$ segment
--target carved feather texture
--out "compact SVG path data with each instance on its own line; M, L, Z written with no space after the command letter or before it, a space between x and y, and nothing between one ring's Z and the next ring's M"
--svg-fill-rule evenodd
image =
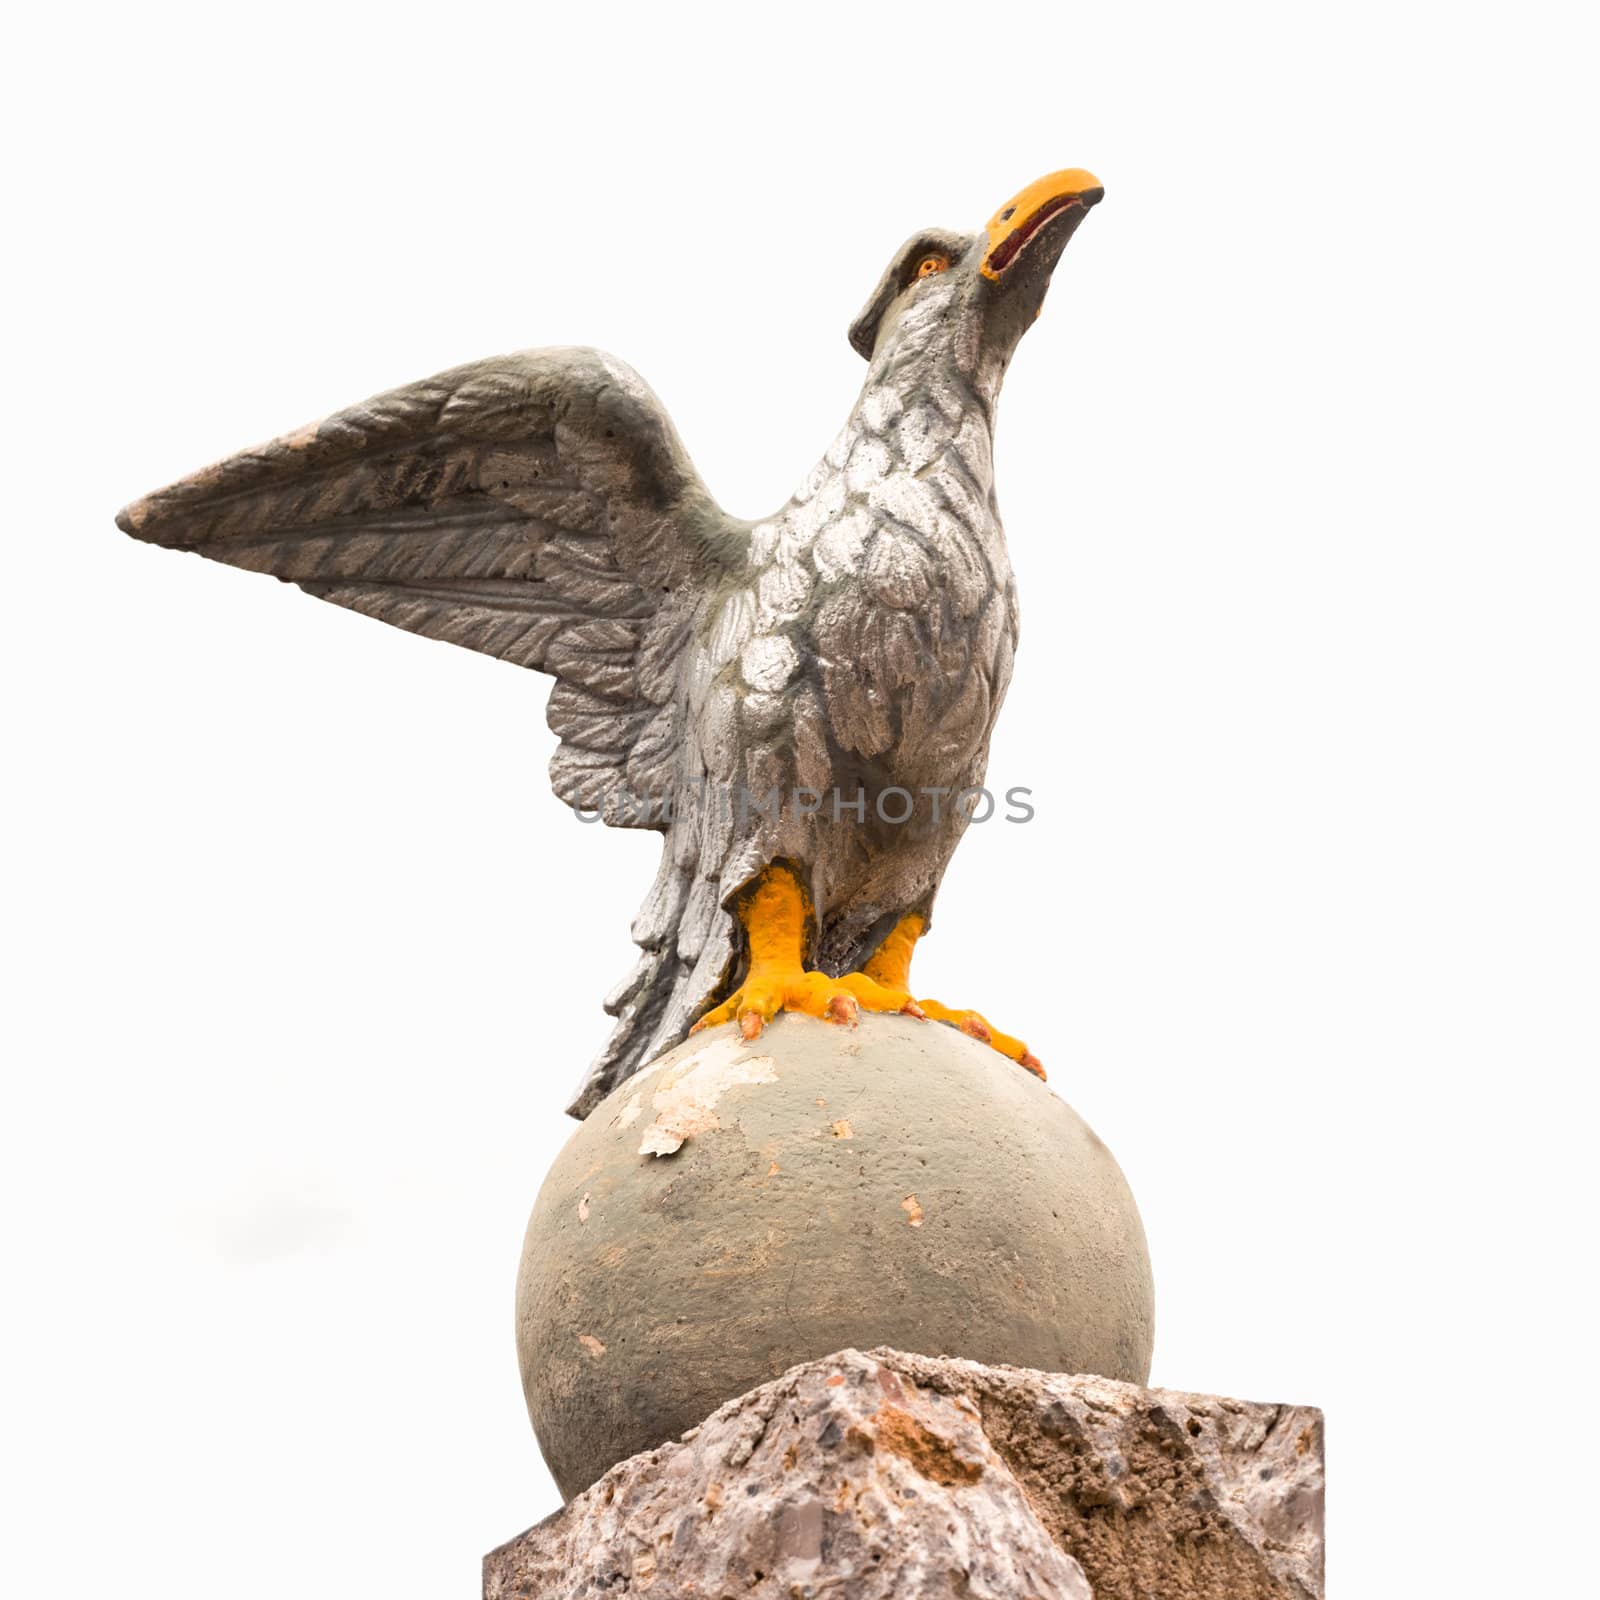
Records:
M731 901L766 862L783 857L808 871L819 920L818 964L836 972L859 960L869 931L908 909L927 910L966 821L951 812L903 831L798 812L795 796L980 782L1017 635L1014 589L991 493L990 427L998 370L976 371L968 343L951 337L952 286L933 281L878 344L860 401L827 452L779 514L749 528L721 514L699 481L661 405L631 370L597 351L540 350L466 366L382 396L212 468L132 506L118 520L133 536L295 582L319 598L402 628L554 675L546 717L561 741L549 767L556 794L612 824L664 831L658 876L632 927L641 958L605 1002L617 1025L582 1084L572 1112L583 1116L616 1084L673 1042L737 980L742 953ZM752 812L740 793L780 802Z

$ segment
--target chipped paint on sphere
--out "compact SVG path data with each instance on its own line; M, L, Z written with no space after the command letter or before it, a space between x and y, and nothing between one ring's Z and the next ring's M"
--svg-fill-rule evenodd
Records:
M558 1485L570 1496L619 1459L678 1435L728 1399L800 1363L844 1346L896 1345L925 1352L1142 1382L1148 1377L1153 1318L1150 1270L1136 1205L1110 1151L1056 1094L989 1048L939 1023L865 1014L856 1030L784 1014L751 1046L731 1026L694 1037L613 1093L576 1131L543 1185L528 1226L517 1294L517 1343L531 1419ZM603 1363L585 1351L585 1335L605 1345ZM659 1143L678 1141L670 1154L641 1153Z

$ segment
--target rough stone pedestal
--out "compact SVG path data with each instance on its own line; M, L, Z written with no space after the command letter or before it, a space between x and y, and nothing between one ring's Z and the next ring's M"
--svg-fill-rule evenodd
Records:
M1322 1600L1322 1416L1316 1409L1251 1403L882 1349L847 1351L799 1367L725 1405L680 1440L623 1461L555 1515L485 1558L485 1600L571 1600L608 1594L785 1600L829 1595L871 1600Z

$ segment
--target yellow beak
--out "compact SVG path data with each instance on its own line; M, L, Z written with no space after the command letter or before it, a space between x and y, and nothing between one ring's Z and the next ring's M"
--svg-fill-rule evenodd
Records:
M988 246L981 268L984 277L996 281L1046 219L1069 207L1076 206L1086 210L1102 198L1105 191L1093 174L1083 169L1066 169L1046 176L1027 186L997 211L987 224Z

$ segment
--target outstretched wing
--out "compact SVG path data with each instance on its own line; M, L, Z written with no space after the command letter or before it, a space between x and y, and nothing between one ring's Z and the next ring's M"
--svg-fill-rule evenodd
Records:
M116 520L135 538L290 580L314 595L386 622L556 675L547 718L562 742L550 766L555 793L574 807L599 808L612 823L653 825L645 802L671 788L680 714L672 692L679 657L699 604L725 566L743 558L743 529L722 514L703 487L660 402L630 368L597 350L547 348L479 362L385 394L187 478L126 508Z

